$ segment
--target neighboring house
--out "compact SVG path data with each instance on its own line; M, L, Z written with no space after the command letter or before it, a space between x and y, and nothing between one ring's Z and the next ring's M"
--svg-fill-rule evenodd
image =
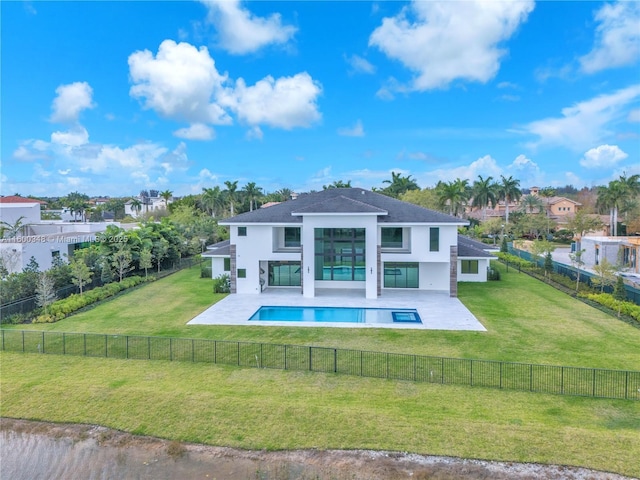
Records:
M140 210L134 208L133 201L132 199L125 202L125 215L128 215L134 218L138 218L148 212L152 212L160 210L165 210L166 208L165 200L159 196L136 196L138 197L133 197L140 202ZM167 204L173 203L174 197L168 200Z
M0 221L10 225L15 225L19 220L23 225L40 222L41 216L41 206L46 204L46 202L35 199L28 198L17 196L0 197Z
M307 298L315 297L317 289L351 290L354 294L376 299L386 289L412 289L444 292L457 296L457 279L485 281L489 254L475 246L468 244L461 247L470 263L459 262L459 242L457 228L468 224L464 220L360 188L338 188L300 195L296 199L241 214L219 223L230 227L230 240L209 247L204 255L212 258L212 276L229 273L232 293L257 294L270 287L291 288L292 292L301 292ZM464 266L466 273L460 277L458 273Z
M25 218L21 220L23 227L13 237L0 239L0 261L9 273L19 273L29 264L30 258L34 257L41 271L45 271L51 267L54 258L72 254L75 249L83 247L96 240L96 234L103 232L108 224L102 223L86 223L54 221L42 221L40 215L40 205L45 202L19 197L0 197L0 220L7 223L14 224L21 216Z
M580 246L583 251L581 258L585 263L585 267L591 269L600 264L604 258L612 265L619 265L631 272L636 273L640 273L640 268L638 260L640 253L640 237L621 237L599 236L586 236L582 238Z

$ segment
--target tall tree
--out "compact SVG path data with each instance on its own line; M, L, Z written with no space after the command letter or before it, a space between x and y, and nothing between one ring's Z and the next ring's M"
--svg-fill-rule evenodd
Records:
M255 182L249 182L243 187L242 192L249 201L249 205L250 211L257 207L256 203L258 199L262 196L262 188L257 186Z
M162 199L163 198L165 205L165 209L168 209L168 201L172 198L173 194L173 192L169 190L166 190L161 192L160 191L159 195Z
M217 217L219 212L224 206L225 201L224 198L223 193L219 186L216 186L212 188L203 188L203 192L200 199L200 202L203 208L213 217Z
M127 273L133 269L132 265L132 253L129 247L124 243L119 243L115 251L112 255L111 265L113 266L119 278L120 283L123 278Z
M463 180L458 177L455 181L449 182L445 182L439 181L436 187L436 192L440 206L444 209L447 208L450 215L456 216L464 210L464 207L469 199L471 190L468 184L468 180Z
M346 182L345 182L341 180L337 180L328 185L323 185L323 190L325 190L335 188L352 188L351 183L351 179Z
M585 251L586 250L582 249L569 254L570 261L576 272L576 292L580 291L579 290L579 286L581 274L581 270L585 263L582 257Z
M385 180L382 182L388 184L388 186L381 190L381 193L396 198L410 190L419 190L420 188L415 179L411 178L412 175L402 176L401 173L391 172L392 177L391 180Z
M139 199L135 197L131 199L131 210L136 212L137 217L140 213L142 209L143 204L142 203Z
M498 185L493 181L493 177L490 176L485 179L479 175L477 180L473 184L471 193L473 198L472 203L473 207L481 208L483 213L481 219L486 220L486 210L489 205L494 209L498 201Z
M586 213L581 209L571 216L568 219L566 228L572 232L579 246L583 236L587 233L599 230L603 228L603 224L599 217Z
M523 198L520 206L521 210L525 213L539 213L546 209L544 204L542 200L538 196L529 194Z
M145 272L145 278L148 278L148 269L152 267L152 253L150 248L144 248L140 253L139 265Z
M44 309L44 313L46 316L48 312L47 310L49 305L55 301L56 295L53 278L46 272L39 272L37 277L36 290L36 304Z
M522 195L520 188L520 181L510 176L507 178L501 174L501 182L498 187L499 197L500 199L505 201L505 222L509 224L509 214L510 202L519 200Z
M225 192L226 197L229 204L230 212L230 216L233 217L234 215L234 205L236 201L236 194L238 183L238 181L225 181L224 183L227 188Z
M83 294L83 289L86 284L91 281L93 274L88 266L82 257L75 257L70 261L70 265L72 278L71 280L73 284L79 287L81 297Z

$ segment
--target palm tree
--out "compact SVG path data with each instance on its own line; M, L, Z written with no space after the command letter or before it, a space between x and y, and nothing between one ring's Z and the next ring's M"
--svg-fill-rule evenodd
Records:
M136 212L136 218L140 213L142 209L142 202L137 198L132 198L131 201L130 206L131 204L131 210Z
M617 232L618 214L620 210L625 210L627 205L640 191L640 175L632 175L628 179L624 173L620 178L609 182L608 187L602 186L598 187L598 198L596 204L599 209L609 209L611 229L612 236L617 236Z
M346 182L345 182L341 180L338 180L333 182L329 185L325 185L323 186L323 190L325 190L335 188L352 188L351 181L350 179Z
M249 201L250 211L252 211L254 207L257 208L257 199L262 196L262 188L257 186L255 182L250 182L245 185L242 191L243 193Z
M384 180L383 183L390 184L380 192L392 197L397 198L402 194L410 190L419 190L420 188L415 180L411 178L411 175L404 177L400 173L392 172L392 180Z
M24 225L22 221L26 216L20 216L13 224L3 221L0 222L0 238L4 238L6 233L7 238L15 238L22 229Z
M201 195L200 202L202 206L206 211L210 213L212 217L217 217L218 212L224 205L224 198L223 193L219 186L215 186L214 188L203 188L203 194Z
M472 187L472 194L473 198L472 205L474 207L482 208L483 212L482 219L486 219L486 209L490 204L494 209L498 201L497 183L493 182L493 177L490 176L485 179L479 175L477 180L474 183Z
M230 182L232 181L225 181L224 183L227 188L225 191L226 196L230 206L230 216L233 217L234 215L234 203L236 200L236 193L238 181Z
M161 192L160 191L159 196L164 199L165 205L165 209L169 208L168 207L168 201L172 198L172 194L173 192L169 190L166 190Z
M462 180L459 178L452 182L445 182L439 181L436 187L436 193L438 198L438 202L441 208L448 208L450 215L457 216L459 211L465 206L469 198L471 189L468 184L468 180Z
M536 213L540 213L545 207L542 200L538 196L529 194L523 198L520 206L521 210L525 213L533 213L536 209Z
M512 200L518 201L521 198L522 194L519 188L520 182L518 179L514 179L510 175L507 179L501 174L501 179L502 181L499 185L499 198L505 201L505 223L508 224L509 222L509 205Z
M556 194L556 190L550 187L545 187L539 191L539 195L545 198L545 213L548 217L549 213L549 200L550 198L555 196Z
M278 201L285 201L290 200L293 193L294 192L290 189L285 187L286 188L280 188L282 189L276 191L275 194L279 196L280 200Z

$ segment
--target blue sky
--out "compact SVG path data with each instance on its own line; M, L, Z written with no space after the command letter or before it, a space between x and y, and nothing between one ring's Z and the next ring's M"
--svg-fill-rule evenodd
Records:
M243 2L230 0L193 2L1 2L1 194L64 195L74 190L93 195L130 196L144 189L171 189L176 195L195 194L231 179L242 186L252 180L268 192L285 187L298 191L317 189L336 180L350 180L354 186L377 187L394 171L413 176L423 188L454 179L514 175L523 187L573 184L576 188L603 184L623 173L640 173L640 2L429 1L409 2L327 1Z

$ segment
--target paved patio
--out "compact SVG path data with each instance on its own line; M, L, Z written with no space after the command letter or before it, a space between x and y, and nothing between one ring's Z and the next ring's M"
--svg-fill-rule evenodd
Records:
M449 330L486 331L484 327L470 311L456 298L451 298L447 293L417 291L384 291L381 297L374 299L365 299L363 291L351 291L327 289L316 291L316 298L303 298L300 289L278 289L270 288L259 294L231 294L188 322L189 325L223 325L313 327L374 328ZM423 324L384 324L316 322L285 322L247 321L261 306L308 306L331 307L382 308L408 308L417 309Z

